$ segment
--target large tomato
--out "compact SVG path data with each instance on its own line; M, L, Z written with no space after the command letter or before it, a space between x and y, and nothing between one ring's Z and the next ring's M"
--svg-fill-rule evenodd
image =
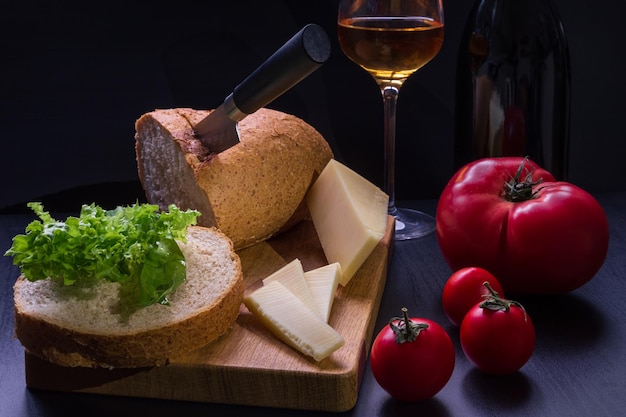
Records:
M422 318L409 318L406 308L402 308L403 318L393 318L388 325L380 331L373 342L370 354L370 364L372 372L379 385L393 397L399 400L413 402L429 399L439 392L448 382L453 372L455 361L455 353L453 344L449 336L441 326L430 320Z
M496 276L507 294L552 294L569 292L588 282L596 273L603 263L607 253L609 237L608 223L604 211L594 197L582 189L568 182L557 182L551 174L531 161L520 157L503 157L477 160L462 167L451 179L441 194L436 213L437 237L443 256L454 271L468 266L476 266L486 269Z

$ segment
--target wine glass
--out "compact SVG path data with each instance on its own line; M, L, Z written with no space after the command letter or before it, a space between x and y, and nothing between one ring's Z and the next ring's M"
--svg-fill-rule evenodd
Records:
M442 46L444 34L444 21L442 0L341 0L338 7L338 39L342 50L345 55L364 69L373 77L381 90L384 106L384 190L389 196L388 213L394 217L396 226L395 235L396 240L405 240L418 238L431 234L435 229L435 218L416 210L396 207L394 183L395 167L395 136L396 108L399 91L406 79L436 56Z

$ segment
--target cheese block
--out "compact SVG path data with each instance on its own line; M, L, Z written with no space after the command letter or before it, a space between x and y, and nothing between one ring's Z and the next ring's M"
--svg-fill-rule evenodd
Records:
M345 287L384 235L387 223L388 195L359 174L332 158L308 192L306 198L312 220L324 252L329 263L339 262L343 273L339 284Z
M341 276L341 268L340 263L337 262L304 272L304 277L307 285L317 305L323 319L328 322L336 292Z
M335 351L345 344L344 338L334 329L311 310L297 297L278 281L274 280L265 284L244 297L244 303L249 310L262 321L265 326L278 338L288 345L319 362L328 357Z
M265 285L273 281L278 281L282 284L305 304L310 309L322 317L322 315L305 279L304 271L301 261L297 258L262 280L264 286Z

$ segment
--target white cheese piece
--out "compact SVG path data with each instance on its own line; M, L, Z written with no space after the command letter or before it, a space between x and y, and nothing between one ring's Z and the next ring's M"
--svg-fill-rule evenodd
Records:
M304 272L304 277L307 285L318 307L323 319L328 322L330 315L336 292L341 276L341 268L340 263L337 262Z
M344 345L345 341L341 335L312 311L297 297L278 281L271 281L244 297L244 303L249 310L258 317L273 334L288 345L319 362Z
M317 304L305 280L304 272L302 264L300 260L296 258L283 267L273 273L264 279L263 280L263 286L273 281L278 281L282 284L305 304L311 310L322 317L322 313L320 312Z
M307 194L307 202L314 225L324 252L329 263L340 262L342 271L340 285L345 286L350 280L385 234L387 222L388 195L366 179L338 161L331 159Z

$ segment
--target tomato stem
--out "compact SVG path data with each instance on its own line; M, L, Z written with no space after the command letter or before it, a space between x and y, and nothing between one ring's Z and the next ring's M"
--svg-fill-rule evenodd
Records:
M401 344L407 342L413 342L418 336L421 331L429 327L427 323L415 323L408 318L408 309L404 307L401 309L404 317L394 317L389 321L389 325L395 336L396 343Z
M493 311L509 311L511 306L514 305L518 307L523 311L524 315L524 320L527 321L527 317L525 308L517 301L505 299L500 296L499 293L492 288L488 281L483 282L483 284L487 289L490 294L482 296L486 299L480 303L480 307L489 309Z
M504 199L513 202L523 202L535 198L537 194L542 188L533 191L535 186L541 183L544 180L541 178L536 181L532 181L533 170L529 170L525 168L525 164L529 157L525 157L522 161L516 172L515 176L508 181L505 182L504 187ZM525 173L523 180L522 178L522 174Z

